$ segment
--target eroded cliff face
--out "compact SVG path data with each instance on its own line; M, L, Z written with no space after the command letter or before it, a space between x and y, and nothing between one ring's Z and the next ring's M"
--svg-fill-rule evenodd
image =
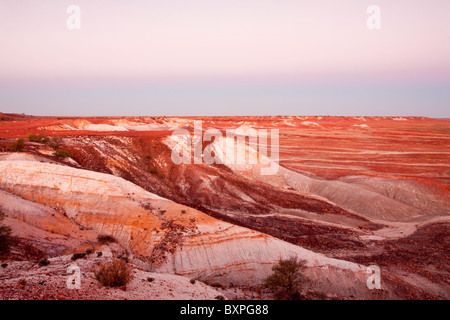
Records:
M20 197L22 202L27 201L27 210L10 207L8 214L38 228L58 234L67 234L75 237L75 225L98 234L109 234L115 237L129 252L133 258L140 266L149 270L214 280L237 284L262 282L271 271L271 267L281 258L297 257L306 260L308 268L307 274L311 279L311 286L345 295L354 295L365 296L368 292L365 283L367 276L365 267L350 262L333 259L255 231L220 221L191 208L180 205L150 193L126 180L114 176L56 164L31 161L0 161L0 186L3 198L10 202L12 197ZM48 226L53 223L58 226L52 229Z

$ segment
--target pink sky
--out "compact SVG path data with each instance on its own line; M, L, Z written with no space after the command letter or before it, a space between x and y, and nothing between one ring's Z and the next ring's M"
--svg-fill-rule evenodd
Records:
M0 1L0 30L1 46L0 67L1 77L39 78L68 77L94 78L123 77L129 78L227 76L279 76L366 75L450 75L450 0L423 0L371 1L358 0L272 1L241 0L215 1L198 0L190 1L88 1L84 0L66 1ZM366 28L367 8L371 3L381 6L382 30L372 32ZM66 9L69 4L77 4L81 9L81 31L71 31L66 28Z
M436 117L450 117L450 0L145 0L0 0L0 111L48 115L196 115L319 114L342 115L426 115ZM81 30L70 31L66 26L68 5L78 5L81 9ZM381 30L372 31L367 28L367 7L377 4L381 9Z

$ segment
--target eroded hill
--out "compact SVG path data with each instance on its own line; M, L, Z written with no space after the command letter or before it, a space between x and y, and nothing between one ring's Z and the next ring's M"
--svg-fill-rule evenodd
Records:
M277 174L269 176L261 175L258 165L240 167L224 164L174 164L171 158L172 145L170 139L173 129L182 128L193 134L194 118L142 118L88 119L22 119L11 126L11 120L0 124L0 133L5 134L1 144L5 151L15 138L34 132L63 137L60 147L70 153L70 158L56 157L54 148L45 143L26 142L25 153L4 153L0 157L0 181L2 208L20 234L28 237L35 232L34 243L53 255L65 254L94 241L97 234L106 233L116 236L139 266L148 270L216 280L232 284L261 282L279 258L295 255L307 260L312 288L348 297L370 298L372 294L365 285L367 265L376 264L382 266L386 295L399 298L448 298L448 214L449 210L448 173L448 121L427 119L347 118L254 117L250 118L204 118L204 128L280 128L280 153ZM223 151L221 140L211 144L216 154ZM250 144L236 145L248 153L256 152ZM432 247L438 234L444 246ZM390 126L392 130L380 135L380 130ZM372 142L364 147L359 145L363 139ZM397 143L403 147L389 152ZM398 170L400 163L409 171ZM408 138L413 145L403 146Z

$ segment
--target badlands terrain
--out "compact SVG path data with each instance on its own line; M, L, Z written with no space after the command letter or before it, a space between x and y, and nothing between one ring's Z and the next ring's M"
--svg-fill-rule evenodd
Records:
M0 211L5 214L4 224L11 227L14 240L11 252L0 257L0 298L7 299L264 299L271 297L262 284L280 258L297 257L306 261L304 299L450 299L450 120L402 117L143 117L77 118L38 117L14 114L0 114ZM133 269L133 280L125 289L108 289L98 286L92 272L94 266L113 257L126 258ZM258 161L242 165L224 162L208 164L201 155L194 161L194 144L214 155L230 155L229 145ZM67 270L74 262L81 268L81 289L71 290L66 287ZM381 269L381 289L368 289L369 267L374 265ZM260 128L268 130L270 138L262 143L270 150L262 155L260 145L251 142ZM192 157L190 163L173 163L173 148ZM208 141L202 138L205 130L215 128L224 135ZM226 129L235 129L248 138L240 141L226 136ZM277 156L269 133L279 129L279 152ZM97 235L109 235L118 241L110 244L99 243ZM28 141L27 136L31 133L48 137L40 141ZM23 151L11 147L20 137L25 140ZM82 259L71 261L73 253L87 253ZM38 262L46 256L51 264L41 267ZM277 169L270 174L263 174L267 168ZM27 285L17 285L24 278Z

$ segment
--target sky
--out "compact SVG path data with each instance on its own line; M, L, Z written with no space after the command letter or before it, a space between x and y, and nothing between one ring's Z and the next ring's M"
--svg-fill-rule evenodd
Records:
M0 112L63 116L177 115L184 116L219 115L310 115L423 116L450 119L450 1L446 0L218 0L69 0L0 0ZM380 7L380 29L370 30L366 24L371 14L366 11L371 4ZM80 29L72 30L66 26L73 14L66 9L72 4L80 8Z

